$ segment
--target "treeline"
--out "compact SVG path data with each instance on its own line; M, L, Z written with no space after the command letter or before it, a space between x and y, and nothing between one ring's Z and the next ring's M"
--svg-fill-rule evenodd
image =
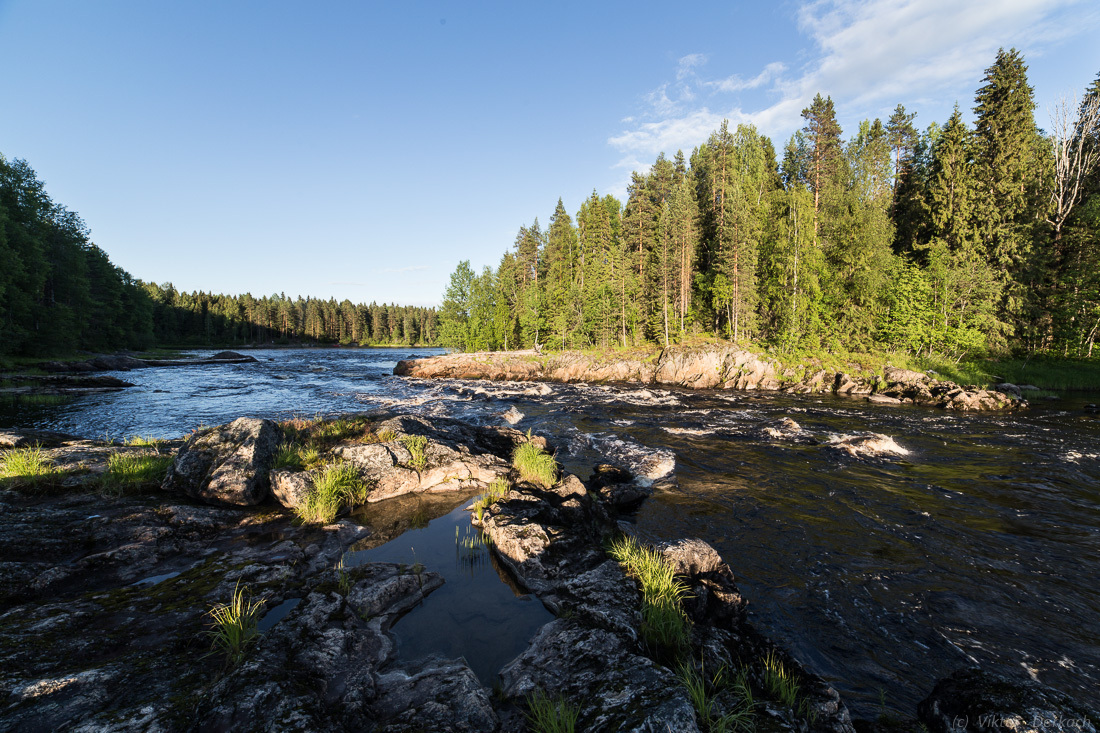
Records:
M152 315L153 331L157 343L179 346L226 345L235 344L309 342L351 345L431 345L438 341L437 315L434 308L391 305L372 303L368 305L299 297L291 299L284 294L256 298L248 294L237 296L200 292L180 293L169 283L162 285L151 283L143 285L153 305Z
M126 272L113 265L107 255L89 239L89 230L77 214L52 201L30 166L23 160L9 161L0 154L0 354L44 355L62 353L77 349L100 350L119 348L147 348L153 341L151 304L139 284Z
M436 309L392 305L362 304L277 295L262 298L179 292L171 285L145 284L111 263L106 253L90 241L88 228L78 215L50 199L33 169L23 160L9 161L0 154L0 355L37 356L61 355L80 350L146 349L155 345L196 346L281 342L306 342L352 344L435 344L438 338Z
M957 107L948 121L919 130L900 103L887 121L866 121L845 141L830 98L818 95L802 114L806 124L780 150L752 125L722 126L688 157L659 155L648 174L634 173L625 203L593 192L573 218L560 201L544 230L537 221L522 228L497 268L475 273L465 261L454 271L439 315L443 343L467 350L527 347L536 344L573 348L677 342L694 333L762 341L790 348L865 350L887 348L960 357L996 348L1091 357L1100 326L1100 79L1087 90L1082 104L1066 103L1045 132L1035 124L1033 94L1020 53L1001 49L975 95L976 126L967 125Z

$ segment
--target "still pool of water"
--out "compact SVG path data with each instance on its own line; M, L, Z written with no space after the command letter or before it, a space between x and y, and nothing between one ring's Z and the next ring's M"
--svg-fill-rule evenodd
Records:
M753 622L838 688L855 714L874 718L881 689L889 706L909 714L937 680L970 663L1019 678L1035 678L1091 704L1100 704L1100 418L1081 408L1099 397L1067 395L1017 414L958 414L924 408L883 406L831 397L684 391L629 386L497 384L482 382L408 380L391 376L396 360L431 350L255 349L258 364L152 369L116 374L138 385L123 392L85 397L68 404L0 413L0 426L38 427L97 437L182 436L201 423L216 424L243 415L274 417L341 413L385 407L497 425L510 407L525 415L516 427L549 436L561 461L584 477L594 463L609 460L643 471L674 460L678 485L656 492L634 518L641 533L655 538L697 536L711 542L729 562L748 601ZM416 520L363 519L394 560L457 574L395 626L395 633L422 624L402 642L402 654L420 654L416 639L435 637L436 653L477 655L446 646L469 629L498 645L505 635L528 633L482 615L476 606L450 612L467 566L456 558L454 526L467 527L456 500ZM830 438L865 431L889 434L907 454L858 459L827 447ZM803 441L772 440L763 430L788 416L804 427ZM482 559L476 569L511 602L538 606L517 596ZM482 676L495 674L499 663L470 660Z
M393 628L400 658L412 661L435 655L451 658L463 657L480 680L489 687L493 686L502 667L522 652L538 629L554 618L535 597L521 590L489 549L486 539L471 523L465 500L461 506L420 526L407 529L396 538L374 548L363 549L351 548L344 560L349 567L368 562L387 562L404 564L414 573L421 567L443 575L444 585L430 594L426 600L405 614ZM362 545L373 544L369 538Z

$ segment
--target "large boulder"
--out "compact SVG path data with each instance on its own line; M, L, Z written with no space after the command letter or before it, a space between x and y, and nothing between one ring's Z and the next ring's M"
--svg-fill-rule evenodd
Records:
M214 505L247 506L258 504L268 497L270 489L269 473L272 468L279 441L276 425L270 419L238 418L231 423L195 433L179 451L162 484L164 490L182 493L192 498Z

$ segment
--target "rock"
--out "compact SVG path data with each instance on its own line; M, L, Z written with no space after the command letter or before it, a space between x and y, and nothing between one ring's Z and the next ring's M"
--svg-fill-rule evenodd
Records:
M658 543L656 547L679 575L692 576L720 571L725 565L720 555L707 543L699 539L680 539L680 540Z
M412 464L412 453L399 441L369 445L338 446L334 451L337 456L354 464L373 485L367 501L376 502L410 493L467 490L481 488L510 472L510 466L503 458L490 454L472 454L456 451L445 445L429 440L425 448L425 465L418 468Z
M149 365L144 361L129 356L117 355L112 356L104 356L93 359L89 362L95 369L103 371L128 371L134 369L145 368Z
M834 382L834 392L839 395L862 395L869 394L872 390L870 385L866 384L863 380L855 379L844 373L837 373Z
M853 457L877 457L885 455L901 456L909 455L910 451L897 444L892 437L875 433L852 435L834 435L830 437L826 446L844 452Z
M512 406L500 415L501 418L510 425L514 425L520 422L524 418L524 414L518 410L515 406Z
M391 732L402 731L452 731L456 733L478 733L497 730L499 721L490 699L489 694L463 660L446 660L430 658L408 668L379 675L376 685L376 697L370 704L370 717L384 722L372 730Z
M652 494L652 485L643 485L634 480L634 476L630 471L618 466L607 464L599 464L594 467L593 472L588 482L590 488L598 494L605 502L621 511L635 507L643 500Z
M314 485L311 473L303 471L295 471L288 469L278 469L270 472L271 495L283 506L292 510L296 509L304 505Z
M1032 681L1014 681L973 668L958 671L937 683L931 694L918 705L918 717L934 733L959 733L966 731L997 733L1009 730L1019 733L1096 733L1097 711L1088 709L1064 695Z
M78 437L59 432L27 429L15 430L2 429L0 433L0 448L20 448L37 446L45 448L56 447L69 443L82 441Z
M1034 385L1028 384L1018 385L1018 389L1022 391L1039 391L1040 388Z
M919 372L898 368L891 366L886 366L884 370L884 379L888 385L898 384L910 386L925 384L933 379L929 375Z
M674 673L635 652L632 645L620 635L602 629L585 627L572 620L558 619L542 627L525 652L504 668L501 673L504 697L519 701L539 690L553 698L561 696L580 707L577 729L587 731L650 731L695 732L699 730L691 703Z
M217 360L231 360L257 362L257 360L251 356L246 356L236 352L230 351L222 351L213 355L210 359Z
M872 394L864 396L864 399L869 402L879 404L895 405L903 403L901 399L880 394Z
M784 417L771 426L764 427L763 433L770 438L779 440L799 437L805 432L799 424L794 420L788 417Z
M239 418L231 423L203 431L192 436L178 453L162 485L166 491L175 491L210 504L245 506L258 504L266 498L270 489L269 472L273 464L279 438L275 424L271 420L251 418Z
M999 392L1012 395L1018 398L1022 397L1022 393L1021 388L1012 383L1002 382L994 386L994 389Z

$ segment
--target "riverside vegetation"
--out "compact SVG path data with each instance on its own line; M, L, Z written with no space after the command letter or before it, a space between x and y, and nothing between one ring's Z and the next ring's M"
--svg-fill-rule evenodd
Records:
M572 217L560 199L545 229L538 222L522 227L497 267L476 272L466 260L456 268L440 309L442 343L466 351L532 348L611 350L655 343L663 347L721 338L825 358L831 353L892 351L950 364L989 354L1081 358L1094 356L1100 318L1100 78L1089 87L1079 105L1067 99L1040 130L1023 57L1015 50L1001 50L986 71L974 99L975 126L967 125L960 110L920 132L902 104L887 120L864 120L845 141L830 98L818 95L802 113L806 126L779 147L752 125L722 126L689 154L659 155L647 173L634 172L626 202L593 193Z
M6 723L25 730L104 725L203 731L236 727L342 729L505 731L535 730L820 731L855 733L847 710L835 690L753 629L729 568L710 546L696 539L654 545L621 533L621 521L653 486L620 467L599 465L588 482L560 469L545 439L507 427L479 427L444 418L379 413L330 420L299 419L277 424L251 418L197 430L184 442L131 441L138 445L84 441L56 435L5 435L10 445L38 440L42 446L10 448L3 453L0 530L6 557L0 609L0 654ZM366 490L358 499L377 504L391 496L446 492L479 497L474 525L506 581L533 593L556 615L500 673L499 690L491 695L462 660L404 660L396 655L389 628L405 611L429 598L443 579L422 564L345 563L349 549L371 541L375 530L348 520L305 521L292 513L309 495L278 490L280 474L323 474L334 466L357 474ZM958 709L1005 717L1035 710L1091 725L1088 711L1049 690L967 673L938 685L920 715L932 731L943 733ZM135 493L97 493L100 475L121 455L172 449L176 452L162 482L143 482ZM312 445L322 458L313 469L275 468L275 456L288 439ZM990 689L1013 691L1013 699L988 697ZM415 471L408 442L422 447ZM916 731L916 721L904 719L894 725ZM206 663L203 653L223 659L221 666ZM671 468L657 481L674 482Z

